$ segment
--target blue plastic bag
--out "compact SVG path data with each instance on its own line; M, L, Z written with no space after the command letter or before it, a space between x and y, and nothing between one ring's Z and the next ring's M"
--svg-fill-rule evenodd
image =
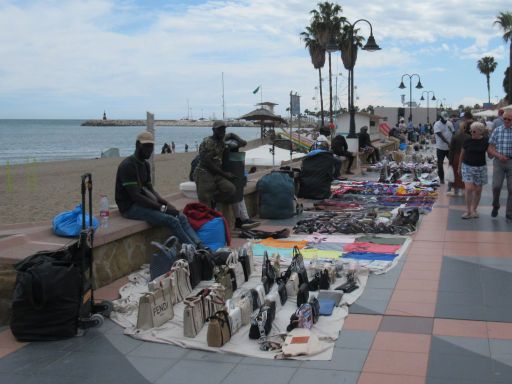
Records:
M199 237L204 245L208 247L215 252L219 248L226 246L226 237L225 230L224 221L222 217L217 217L202 225L197 232L198 237Z
M79 234L82 228L82 207L80 203L71 211L63 212L55 216L52 222L52 226L54 234L65 237L78 237ZM99 221L93 216L92 225L95 231L99 226ZM86 220L86 226L89 227L91 226L89 216L87 213Z

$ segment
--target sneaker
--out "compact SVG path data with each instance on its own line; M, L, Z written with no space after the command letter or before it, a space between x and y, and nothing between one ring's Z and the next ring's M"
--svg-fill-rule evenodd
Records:
M472 218L472 214L468 212L467 212L460 217L463 219L470 219Z
M498 216L498 214L499 208L497 207L493 207L491 214L491 215L493 218Z
M453 197L458 195L453 191L448 191L447 193L446 191L446 196Z
M241 229L251 229L256 227L260 225L260 222L249 219L246 220L241 222Z
M479 218L479 216L478 212L474 211L476 212L474 212L471 214L471 218Z

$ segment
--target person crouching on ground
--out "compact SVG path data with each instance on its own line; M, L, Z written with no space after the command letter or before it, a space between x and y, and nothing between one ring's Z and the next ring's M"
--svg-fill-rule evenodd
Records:
M466 200L467 212L461 216L464 219L479 218L477 210L480 201L483 185L487 184L487 175L486 154L488 147L488 139L483 135L486 128L484 124L477 122L473 122L470 127L470 133L471 137L465 140L460 154L459 169L458 169L462 176L466 191Z
M149 132L144 132L137 135L135 153L122 161L118 167L116 176L115 199L122 216L129 219L148 221L151 225L167 227L171 230L172 234L178 238L181 243L193 244L199 248L203 248L202 242L190 225L186 216L181 213L170 203L159 195L152 186L150 164L147 160L151 157L154 149L154 136Z

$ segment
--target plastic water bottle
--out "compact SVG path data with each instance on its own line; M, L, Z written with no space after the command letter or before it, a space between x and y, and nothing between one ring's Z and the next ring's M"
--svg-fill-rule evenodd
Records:
M109 214L109 203L108 199L106 195L101 195L100 204L100 216L101 220L100 221L101 228L108 228Z

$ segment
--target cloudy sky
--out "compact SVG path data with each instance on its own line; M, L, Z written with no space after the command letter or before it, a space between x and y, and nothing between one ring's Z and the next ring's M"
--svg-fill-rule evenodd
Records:
M317 6L314 0L243 0L233 1L211 0L119 0L61 1L0 0L0 118L99 118L105 109L110 118L144 118L146 110L154 112L157 119L222 116L222 72L224 76L225 115L233 118L251 110L262 95L251 93L257 86L262 85L263 100L278 103L277 112L284 115L291 91L300 93L302 110L318 108L317 95L318 75L299 36L309 22L309 11ZM383 50L371 53L360 51L355 71L356 104L361 107L372 105L399 106L402 94L409 100L409 89L398 89L402 74L420 74L425 91L434 91L437 99L450 106L470 105L487 101L486 79L476 68L477 60L487 55L493 56L499 65L491 77L491 102L505 96L501 84L508 60L508 47L503 41L500 29L492 24L499 11L512 11L511 0L431 0L419 2L407 0L350 0L339 3L349 21L365 18L372 22L375 38ZM333 93L338 95L342 106L346 106L347 92L346 72L337 53L333 57ZM328 101L328 70L325 66L324 97ZM416 80L414 76L412 99L418 101L422 94L414 88ZM368 36L369 28L360 22L362 36Z

